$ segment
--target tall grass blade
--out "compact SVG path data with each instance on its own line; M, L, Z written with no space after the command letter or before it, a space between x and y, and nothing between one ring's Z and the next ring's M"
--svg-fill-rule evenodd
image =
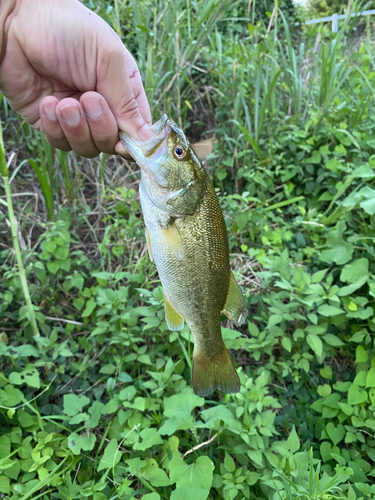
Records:
M38 178L45 201L48 215L50 221L54 221L54 206L51 186L49 181L48 172L43 161L40 166L35 160L30 159L29 162L33 168Z

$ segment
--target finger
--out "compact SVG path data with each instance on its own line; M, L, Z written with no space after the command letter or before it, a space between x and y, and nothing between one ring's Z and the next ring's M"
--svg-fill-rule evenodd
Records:
M116 119L119 128L133 137L144 141L148 139L153 135L150 129L151 117L151 113L136 64L134 60L130 54L121 43L114 39L112 47L99 48L98 65L97 74L100 75L98 81L97 90L107 101Z
M81 97L80 102L84 111L91 135L93 141L97 149L106 153L114 153L116 144L118 140L118 128L116 120L105 99L97 92L90 91L85 93Z
M41 100L39 108L41 121L41 129L50 145L63 151L69 151L72 149L64 134L56 115L56 107L59 101L56 97L48 96Z
M125 159L128 161L133 162L135 162L134 158L131 156L127 150L123 145L121 141L118 141L115 146L115 152L120 155Z
M129 78L138 107L139 111L144 118L147 124L151 125L152 123L150 107L147 98L143 85L141 75L135 62L129 53L130 59L128 64Z
M91 136L89 127L85 117L85 115L80 102L72 98L64 98L56 105L56 115L64 134L72 149L78 154L88 158L92 158L98 155L100 151L96 146Z

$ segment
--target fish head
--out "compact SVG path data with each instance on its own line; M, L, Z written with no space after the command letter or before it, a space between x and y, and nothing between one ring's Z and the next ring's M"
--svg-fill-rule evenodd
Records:
M142 183L152 201L161 209L175 216L191 215L195 213L196 209L203 197L207 186L208 176L201 164L182 130L169 120L165 113L161 119L152 126L153 136L148 140L144 142L134 139L124 132L120 131L121 142L142 170Z

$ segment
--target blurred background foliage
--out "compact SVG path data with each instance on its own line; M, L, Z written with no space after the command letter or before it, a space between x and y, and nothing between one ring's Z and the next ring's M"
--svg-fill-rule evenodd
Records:
M203 140L213 145L205 164L217 189L228 229L232 266L245 292L250 311L247 325L236 331L229 321L223 322L223 335L241 377L241 393L223 397L219 392L206 399L195 397L191 388L191 337L188 329L170 333L164 320L163 297L156 270L147 256L138 192L138 167L112 155L90 160L55 151L2 101L1 116L18 232L24 265L40 335L35 337L23 293L12 244L8 209L1 183L0 193L0 495L14 499L95 499L250 500L338 499L361 500L375 497L375 314L375 142L374 95L375 65L373 16L341 19L338 33L331 33L331 24L304 26L316 5L317 18L339 8L313 2L304 7L288 2L209 0L90 0L85 4L106 19L137 58L155 121L165 112L182 126L193 142ZM373 5L349 3L350 12L359 12Z

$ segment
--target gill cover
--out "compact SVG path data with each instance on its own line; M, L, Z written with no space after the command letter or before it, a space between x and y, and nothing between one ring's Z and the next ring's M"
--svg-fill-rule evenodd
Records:
M183 131L168 119L167 115L164 114L161 119L152 126L153 136L148 140L144 142L134 139L124 132L120 130L120 140L124 146L142 170L142 184L150 198L157 207L173 216L180 216L193 215L204 196L208 180L208 176L187 140ZM180 159L176 154L176 150L185 152Z

